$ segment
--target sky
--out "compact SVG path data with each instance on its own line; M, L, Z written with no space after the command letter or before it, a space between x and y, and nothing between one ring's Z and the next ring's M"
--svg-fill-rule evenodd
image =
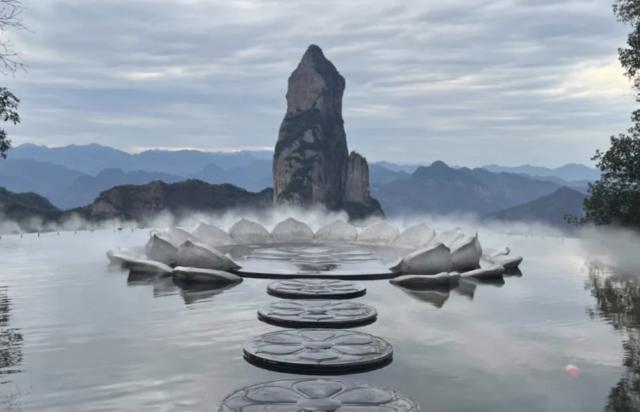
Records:
M28 70L4 77L4 84L20 98L21 125L7 127L14 144L32 143L50 146L97 143L135 152L150 148L217 150L272 150L284 112L287 80L309 44L318 44L346 79L343 109L349 147L372 160L427 164L438 159L454 165L477 166L486 164L558 166L568 162L588 163L596 148L607 148L610 135L622 132L630 126L629 115L636 107L633 91L617 60L617 48L625 44L628 27L616 21L609 0L392 0L88 0L25 0L24 23L30 30L8 34Z

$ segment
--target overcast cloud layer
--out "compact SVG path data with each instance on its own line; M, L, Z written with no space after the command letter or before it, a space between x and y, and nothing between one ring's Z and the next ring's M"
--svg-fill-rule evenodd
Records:
M632 91L617 62L617 47L624 45L627 28L615 20L608 0L507 0L387 1L191 0L173 1L151 0L26 0L25 23L31 30L12 36L29 71L3 80L21 99L22 125L9 129L15 144L27 142L50 145L100 143L131 151L154 147L170 148L189 147L207 150L272 148L285 108L286 79L309 44L318 44L347 80L344 115L350 148L360 151L371 160L428 163L439 158L453 164L473 166L489 163L557 165L569 162L587 163L596 148L607 147L608 137L629 127L629 115L635 106Z

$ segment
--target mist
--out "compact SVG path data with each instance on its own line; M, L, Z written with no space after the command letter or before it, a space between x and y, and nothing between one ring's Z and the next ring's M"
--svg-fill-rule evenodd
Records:
M577 240L592 264L596 264L617 272L640 274L640 254L637 249L640 244L640 234L631 230L623 228L586 226L571 232L540 223L532 222L507 222L485 221L474 215L462 214L445 216L423 214L407 216L392 216L384 220L403 230L418 223L426 223L438 232L458 227L466 233L479 233L481 239L491 237L492 242L485 242L486 247L503 247L509 244L493 244L497 237L504 242L508 242L510 237L572 238ZM202 222L213 224L227 231L237 221L242 218L256 221L271 231L276 224L290 217L306 223L315 231L336 220L350 221L346 213L329 211L320 206L307 208L281 206L263 210L234 209L219 213L208 213L196 212L178 215L168 212L164 212L147 217L141 222L114 219L97 222L85 219L77 214L70 214L57 223L47 222L34 218L18 222L0 218L0 235L55 232L109 230L128 230L179 227L192 231ZM361 229L381 220L380 216L352 223Z

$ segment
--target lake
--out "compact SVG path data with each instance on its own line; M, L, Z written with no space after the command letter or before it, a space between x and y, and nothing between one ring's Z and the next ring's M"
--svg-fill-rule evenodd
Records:
M257 320L256 308L278 299L266 293L267 279L247 279L236 287L220 290L182 290L170 280L136 276L109 267L104 253L111 248L144 245L148 230L128 230L13 236L0 238L0 409L8 411L216 411L224 398L236 389L266 381L300 376L261 369L244 361L242 347L249 338L279 328ZM640 293L635 279L607 278L607 272L590 262L591 257L578 240L556 237L506 235L480 232L482 243L492 247L509 245L515 253L525 256L521 276L504 277L504 281L473 284L450 292L408 293L382 280L364 281L369 293L354 300L376 307L378 321L356 329L384 338L394 346L394 360L384 368L342 377L390 387L419 402L423 411L443 412L500 411L571 411L636 410L640 394L638 390L640 355L639 329ZM566 372L567 365L575 365L580 371Z

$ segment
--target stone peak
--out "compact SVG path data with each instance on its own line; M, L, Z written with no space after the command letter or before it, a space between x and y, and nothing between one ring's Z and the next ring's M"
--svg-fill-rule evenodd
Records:
M318 45L312 44L307 49L302 58L300 62L299 67L312 66L315 70L315 71L332 73L330 74L334 75L339 75L337 70L331 61L326 58L322 50Z

